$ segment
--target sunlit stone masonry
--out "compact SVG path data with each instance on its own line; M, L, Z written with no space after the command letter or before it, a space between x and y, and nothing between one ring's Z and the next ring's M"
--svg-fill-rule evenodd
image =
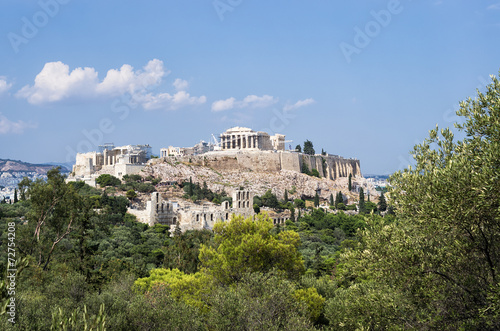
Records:
M268 133L260 131L256 132L249 128L241 127L236 127L229 129L220 135L220 143L223 150L272 150L285 151L285 135L278 134L271 136Z

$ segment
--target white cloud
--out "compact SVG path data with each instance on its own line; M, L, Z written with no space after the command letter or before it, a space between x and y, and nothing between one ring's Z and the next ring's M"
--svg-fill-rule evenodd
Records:
M134 71L133 67L127 64L123 65L119 70L113 69L109 70L102 82L99 82L98 73L94 68L77 68L70 72L69 66L59 61L46 63L41 72L36 76L34 86L24 86L17 94L19 97L26 98L31 104L40 104L59 101L70 98L81 97L89 97L94 98L102 96L109 96L111 97L128 93L132 94L140 92L153 85L160 83L162 78L165 74L162 61L156 59L150 61L142 70Z
M136 100L140 102L146 110L160 109L175 110L181 108L185 106L193 106L203 104L207 101L205 96L195 97L184 91L180 91L172 95L168 93L152 94L148 94L136 97Z
M113 69L109 70L103 81L97 86L96 91L101 94L108 95L121 95L125 93L135 94L160 83L163 77L170 72L165 72L162 61L155 59L148 62L148 64L141 70L134 72L133 67L127 64L124 65L118 70Z
M254 95L250 95L246 97L245 97L243 101L242 108L248 107L255 108L264 108L270 106L275 103L278 102L278 99L268 95L265 95L261 97Z
M500 3L496 3L498 4L493 4L487 7L488 10L500 10Z
M30 104L38 104L59 101L66 98L78 96L83 97L92 96L95 92L96 87L98 83L98 76L96 71L92 68L76 68L69 74L69 66L61 62L51 62L45 64L41 72L37 75L33 86L24 86L16 95L27 99Z
M216 112L219 111L229 110L235 108L265 108L270 106L278 102L278 99L268 95L259 96L253 95L249 95L242 100L243 101L238 101L233 97L223 100L219 100L212 103L212 111Z
M34 86L24 86L17 94L18 97L25 98L32 104L40 104L59 101L71 98L87 98L114 97L126 94L130 94L133 100L142 104L144 109L156 109L163 108L172 110L185 106L202 104L206 102L206 96L194 97L185 91L188 87L188 82L181 79L176 79L173 85L177 90L176 94L162 93L147 93L149 89L161 83L163 77L170 73L164 69L162 60L153 59L141 70L135 70L132 66L125 64L119 69L112 69L108 71L102 82L99 81L98 74L94 68L77 68L70 72L69 66L61 62L51 62L46 64L40 73L36 76Z
M0 94L2 94L7 91L12 87L12 84L7 82L6 77L2 76L0 76Z
M0 113L0 134L7 134L11 133L15 134L19 134L23 133L25 129L31 128L35 128L36 126L35 124L29 123L22 121L13 122L6 117Z
M233 109L235 106L235 102L237 100L233 97L230 98L225 100L219 100L212 103L212 111L216 112L221 111Z
M185 80L178 78L174 81L173 85L177 91L184 91L188 89L189 85L189 83Z
M294 110L311 104L315 103L315 100L311 98L307 98L309 99L300 100L296 102L297 103L291 105L289 104L285 105L283 109L286 111Z

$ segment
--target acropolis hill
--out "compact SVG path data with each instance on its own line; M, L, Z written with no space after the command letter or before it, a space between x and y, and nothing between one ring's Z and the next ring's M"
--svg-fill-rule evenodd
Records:
M116 147L111 144L101 146L99 151L77 155L76 162L69 180L81 180L95 186L95 179L102 174L111 174L121 179L124 175L138 174L144 178L155 178L159 180L153 194L140 194L129 211L142 222L152 225L158 222L164 224L172 225L179 224L182 230L192 229L211 228L218 219L224 220L232 213L251 215L253 212L251 200L254 195L262 196L269 189L281 199L287 189L289 198L309 199L317 194L325 201L341 190L347 202L355 200L354 194L347 189L348 176L352 174L352 186L355 190L360 187L370 190L361 174L359 159L348 159L335 155L309 155L293 150L285 150L285 136L280 134L273 135L260 131L256 132L248 128L236 127L228 130L220 135L220 140L216 139L212 143L201 142L193 147L180 148L171 146L160 149L160 157L151 159L151 147L147 145L131 145ZM211 202L195 203L183 199L183 191L176 189L176 185L188 181L205 185L213 192L226 193L233 197L233 206L215 205ZM272 216L276 224L284 222L289 216L285 213ZM251 199L243 200L238 199L242 194ZM313 170L317 177L309 175Z
M219 170L238 171L271 172L278 172L284 170L303 172L305 166L308 170L316 169L321 177L333 180L351 175L355 177L361 177L360 164L358 159L348 159L335 155L309 155L294 151L285 151L285 136L280 134L271 136L265 132L260 131L256 132L248 128L236 127L228 130L220 135L220 142L215 139L215 143L209 143L201 142L193 147L183 148L175 147L161 148L159 159L151 159L151 148L147 145L131 145L120 147L112 145L101 146L99 152L81 153L77 154L76 163L73 169L74 178L94 177L99 174L108 173L120 178L124 175L140 173L146 165L160 164L166 160L173 160Z

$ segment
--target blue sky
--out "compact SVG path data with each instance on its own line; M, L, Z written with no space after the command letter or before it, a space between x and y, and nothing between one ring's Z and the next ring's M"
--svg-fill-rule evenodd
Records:
M423 140L435 125L451 126L456 119L453 112L461 101L489 82L489 75L498 74L500 67L500 1L403 0L375 1L274 0L156 1L7 0L0 3L0 157L35 162L72 161L74 153L97 149L98 144L111 142L117 145L150 143L154 153L169 145L185 147L219 134L232 126L243 126L286 135L294 146L309 138L317 150L360 159L363 173L388 174L407 166L412 145Z

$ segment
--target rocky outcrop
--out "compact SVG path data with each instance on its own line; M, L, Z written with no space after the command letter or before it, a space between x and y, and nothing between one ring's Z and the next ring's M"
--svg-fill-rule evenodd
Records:
M361 177L360 162L356 159L346 159L339 156L331 155L308 155L300 153L276 151L239 151L235 152L226 152L210 153L194 156L168 157L161 159L151 160L150 164L161 163L163 160L171 163L187 163L196 166L202 166L214 169L218 171L235 171L268 172L275 173L283 170L288 171L301 172L304 165L310 170L317 169L321 177L333 180L343 177L348 177L350 173L355 177Z
M331 194L335 195L339 190L347 194L348 177L339 177L335 179L312 177L294 170L281 169L276 162L268 162L265 158L260 160L259 166L244 166L248 161L240 163L238 156L212 157L206 157L200 156L194 157L154 159L143 169L142 176L152 175L165 181L187 181L191 178L193 182L201 183L206 182L208 187L213 191L220 192L225 191L229 194L235 189L242 187L249 189L257 195L262 195L269 189L280 198L283 198L285 189L289 191L289 198L314 197L317 191L323 199L328 199ZM328 174L342 173L347 174L347 164L340 163L340 165L327 165L326 169ZM358 162L357 175L352 176L363 186L364 180L360 175ZM311 162L316 161L317 166L322 165L321 159L318 162L319 157L310 157L305 159ZM318 170L322 175L323 168Z

